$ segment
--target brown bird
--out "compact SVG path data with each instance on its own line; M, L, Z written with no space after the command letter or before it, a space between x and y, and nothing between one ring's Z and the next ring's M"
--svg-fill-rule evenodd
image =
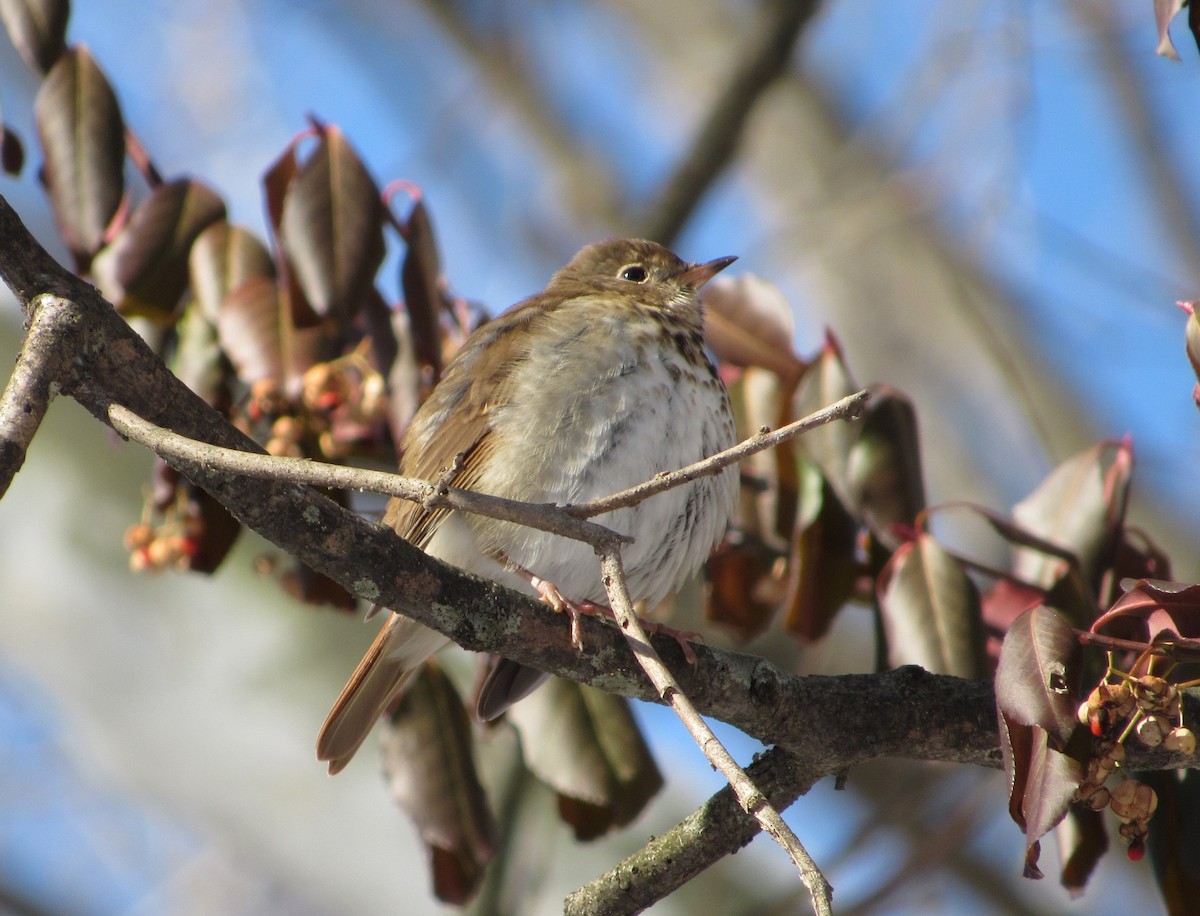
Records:
M705 350L698 288L735 259L730 257L690 264L656 243L638 240L611 240L587 246L553 276L544 291L525 300L470 335L412 421L402 443L401 474L433 481L461 455L454 486L532 503L574 504L613 493L732 446L736 429L727 392ZM588 545L513 524L393 498L383 520L430 555L475 574L550 600L606 603L597 557ZM595 521L636 539L622 551L632 597L653 607L700 567L723 535L736 493L736 470L732 468L597 517ZM393 613L342 690L318 736L317 753L334 774L346 765L409 676L449 639L409 618ZM502 658L485 681L477 709L481 719L492 719L539 684L546 675Z

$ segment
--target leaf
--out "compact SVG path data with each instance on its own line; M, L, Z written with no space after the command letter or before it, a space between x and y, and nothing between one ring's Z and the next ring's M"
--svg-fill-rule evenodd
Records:
M794 415L798 417L806 416L860 389L846 367L840 344L830 331L822 351L809 364L802 377L794 399ZM805 455L815 462L840 498L848 505L852 504L846 476L846 465L852 442L857 437L860 423L835 422L822 425L797 440Z
M219 345L216 327L210 322L197 302L193 301L185 309L176 327L176 343L170 364L173 374L208 403L223 411L228 402L228 366Z
M280 305L277 285L270 277L260 276L243 282L223 298L217 318L216 325L222 348L232 364L239 379L248 386L264 379L283 380L283 358Z
M1107 440L1077 454L1058 465L1032 493L1014 507L1012 514L1017 523L1028 532L1056 544L1076 557L1082 581L1094 596L1104 569L1112 560L1123 523L1133 459L1130 443ZM1023 580L1048 589L1061 579L1069 564L1064 560L1021 547L1014 552L1013 573Z
M879 598L891 665L917 664L932 672L980 679L986 672L979 592L959 563L928 534L922 533L913 540L902 544L896 549L882 575Z
M847 457L846 476L850 505L858 507L878 538L890 546L896 542L895 530L915 528L917 515L925 508L925 497L915 410L907 397L882 385L874 391Z
M0 18L14 46L28 66L38 74L45 74L66 51L65 36L69 15L69 0L0 0Z
M709 585L706 595L705 618L730 630L736 641L747 642L765 631L776 613L776 602L762 599L763 585L772 581L771 573L779 557L777 552L771 549L757 536L748 533L736 540L722 543L707 561L706 575Z
M628 824L662 786L662 779L625 699L552 677L547 683L506 713L520 735L522 750L528 769L560 795L559 811L581 841L598 837L612 828Z
M838 612L852 596L861 566L857 556L858 524L838 498L832 487L815 466L803 461L801 496L807 518L799 524L792 543L785 603L786 609L785 630L804 641L815 641L824 635Z
M795 331L792 309L782 293L775 285L747 272L736 277L719 277L704 286L701 296L704 307L705 338L720 362L742 368L754 366L773 372L786 382L798 381L807 364L793 350Z
M401 271L401 278L406 310L409 316L410 329L417 359L432 368L434 381L440 376L442 367L441 335L439 318L443 303L440 260L431 218L423 200L417 198L407 219L406 252Z
M189 255L192 244L204 229L225 217L225 203L203 183L189 179L180 179L156 186L148 198L136 207L127 223L112 242L95 258L94 271L97 283L103 293L126 316L138 315L166 322L173 316L189 279Z
M1185 351L1195 375L1200 379L1200 317L1196 313L1193 302L1187 307L1188 317L1185 326Z
M337 127L318 125L316 147L290 180L283 196L279 227L280 241L296 280L313 312L320 318L331 317L344 326L356 315L384 254L382 228L383 210L377 187L347 140ZM294 313L293 319L300 326L301 316Z
M1122 582L1125 594L1092 624L1091 630L1098 633L1106 629L1112 634L1114 624L1135 622L1140 636L1146 642L1166 640L1175 641L1177 636L1186 639L1200 639L1200 585L1158 580L1141 579Z
M58 229L73 256L79 271L85 273L92 257L104 243L107 227L119 208L124 191L123 171L125 146L123 121L116 98L105 76L84 47L65 52L53 66L39 90L35 102L35 121L45 160L43 174Z
M1082 653L1071 629L1056 613L1041 605L1021 615L1009 630L1002 645L995 680L995 688L1000 734L1000 742L1010 789L1009 810L1014 821L1025 830L1027 846L1026 875L1040 878L1036 865L1039 838L1060 823L1084 774L1080 762L1066 753L1077 727L1078 684Z
M24 148L20 138L7 124L0 125L0 166L6 174L15 177L19 175L24 166L25 157Z
M429 855L435 894L444 902L462 906L477 892L494 850L496 827L475 767L470 719L457 692L435 661L430 659L406 689L385 730L382 743L384 773L395 801L415 823Z
M1067 816L1056 828L1056 838L1059 848L1059 858L1062 863L1060 878L1061 884L1075 897L1082 893L1089 878L1109 845L1102 812L1079 806L1072 806L1069 810Z
M210 321L216 322L226 297L250 279L264 278L273 279L276 274L269 250L250 231L221 219L211 224L198 235L190 250L188 262L190 287L199 304Z

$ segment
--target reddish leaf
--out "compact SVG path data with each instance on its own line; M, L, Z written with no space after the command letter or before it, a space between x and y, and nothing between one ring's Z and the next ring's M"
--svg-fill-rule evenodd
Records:
M887 387L879 387L873 394L847 458L847 482L851 505L859 507L875 534L886 544L895 544L894 529L914 528L917 515L926 507L915 410L907 397Z
M274 278L275 272L270 254L264 245L248 230L221 220L210 225L199 234L191 248L188 261L190 286L193 294L210 321L217 322L225 298L244 283L255 278Z
M65 35L69 14L69 0L0 0L0 18L13 44L28 66L39 74L45 74L66 50Z
M579 818L569 821L579 839L591 839L608 830L629 823L661 787L663 781L625 699L552 677L547 683L506 713L520 734L522 751L529 770L568 801L560 805L560 814Z
M959 563L928 534L922 533L916 539L899 545L880 578L879 599L887 639L889 663L894 666L917 664L933 672L977 679L985 675L984 637L982 631L980 601L978 591Z
M1188 307L1188 317L1185 327L1185 351L1194 373L1200 379L1200 317L1196 313L1194 307Z
M77 48L59 56L39 90L35 104L35 120L45 158L44 178L59 231L73 255L80 272L86 271L92 257L104 243L106 229L120 205L123 196L124 126L116 97L104 75L85 48Z
M284 193L279 230L280 241L291 268L308 304L319 317L333 317L342 323L349 322L358 311L384 254L382 227L383 209L376 186L346 138L337 127L319 126L316 148L297 170Z
M776 286L752 274L742 274L736 277L719 277L703 287L702 298L705 309L705 338L721 363L744 368L754 366L771 371L787 382L797 381L807 365L793 350L795 331L792 310L782 293Z
M730 630L737 641L745 642L763 633L776 613L776 602L762 599L763 585L772 583L771 573L779 557L777 552L769 548L757 536L747 535L735 541L722 544L707 562L706 571L709 587L706 595L705 618Z
M281 312L277 286L270 277L260 276L243 282L223 297L216 324L222 348L232 364L239 379L247 385L265 379L283 380L283 362Z
M423 200L417 198L407 220L407 248L401 271L401 278L406 310L409 316L411 336L418 360L432 368L435 381L440 376L442 365L440 317L443 304L440 261L432 221Z
M1073 806L1055 831L1059 849L1059 858L1062 863L1060 876L1061 884L1075 897L1082 893L1089 878L1109 845L1102 812L1079 806Z
M786 630L802 640L815 641L825 634L837 613L852 596L860 568L857 552L858 524L838 498L833 489L815 467L808 465L810 470L803 472L805 515L813 514L804 520L793 538L786 597L787 614L784 625Z
M1133 459L1130 443L1109 440L1100 443L1064 461L1027 497L1013 509L1013 517L1022 528L1069 551L1077 558L1082 581L1094 596L1103 571L1112 560L1123 523ZM1027 549L1017 549L1014 554L1014 574L1028 582L1048 589L1061 579L1069 564L1064 560Z
M408 686L383 736L383 768L395 801L415 823L430 856L434 890L439 900L458 905L466 903L480 887L486 865L493 855L496 827L474 764L470 719L458 694L438 665L432 659Z
M1076 730L1077 687L1082 653L1071 629L1056 613L1041 605L1020 616L1011 626L1002 646L995 681L1001 747L1010 788L1010 815L1025 830L1027 845L1027 876L1041 876L1036 868L1037 840L1061 821L1083 776L1082 765L1064 752Z
M1191 640L1200 639L1200 585L1143 579L1122 582L1125 593L1111 608L1095 620L1091 628L1094 633L1107 630L1112 634L1114 624L1136 622L1142 639L1148 642L1164 639L1175 641L1175 636Z
M297 600L310 605L327 605L344 612L354 612L357 607L357 599L338 583L298 561L295 561L281 571L280 582L285 592Z
M123 314L149 317L164 321L172 316L188 283L188 265L191 246L204 229L225 217L225 203L202 183L187 178L156 185L148 198L140 204L114 240L95 258L94 271L98 287Z

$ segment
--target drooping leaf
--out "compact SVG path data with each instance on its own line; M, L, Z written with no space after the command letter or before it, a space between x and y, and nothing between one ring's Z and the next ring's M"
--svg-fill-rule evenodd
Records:
M234 367L239 380L248 385L264 379L283 380L283 359L281 313L277 284L266 275L245 280L223 297L216 323L221 346Z
M0 18L14 46L28 66L39 74L46 74L66 50L65 36L69 15L69 0L0 0Z
M959 563L927 533L922 533L913 540L901 544L894 552L881 578L879 599L887 641L889 662L894 666L917 664L932 672L978 679L986 674L979 593Z
M316 146L307 159L300 163L283 196L278 235L291 269L309 307L321 318L330 317L347 324L361 307L366 290L371 285L384 253L382 229L383 211L377 186L342 132L334 126L318 125Z
M434 380L441 376L442 362L440 322L443 300L440 259L431 217L423 199L417 198L407 219L406 253L402 264L401 281L416 358L422 363L432 368Z
M1025 830L1027 846L1026 873L1028 877L1041 877L1036 864L1039 839L1061 821L1083 776L1083 767L1076 758L1066 752L1077 727L1078 686L1081 651L1070 627L1050 609L1040 605L1022 615L1012 624L1002 646L994 680L1002 751L1010 789L1009 811L1015 822Z
M1195 307L1196 303L1180 303L1185 309L1188 315L1185 327L1185 351L1195 375L1200 379L1200 317L1196 313Z
M771 549L756 535L746 534L722 544L706 562L706 575L709 585L706 595L705 618L731 631L735 640L743 643L765 632L776 612L776 602L762 596L764 582L768 582L778 557L777 552Z
M189 255L192 244L204 229L225 217L225 206L221 198L199 181L180 179L156 186L148 198L138 205L115 239L95 258L94 271L97 283L103 293L126 316L142 316L166 322L174 315L189 278Z
M221 220L211 224L199 234L191 248L188 261L190 286L193 294L210 321L217 322L225 298L244 283L255 278L275 278L274 266L269 251L250 231Z
M847 457L846 474L850 505L858 506L877 538L890 545L896 542L895 529L911 529L915 524L918 513L925 508L925 496L915 410L907 397L889 388L879 387L873 394Z
M222 354L218 339L217 330L196 301L192 301L184 310L176 326L176 343L170 365L173 373L193 391L200 395L209 404L222 409L228 402L228 365Z
M720 362L743 368L753 366L773 372L786 382L796 382L807 365L793 350L795 331L792 309L780 290L774 285L752 274L742 274L736 277L719 277L704 286L701 294L705 310L705 338Z
M1200 640L1200 585L1156 580L1141 579L1122 582L1125 594L1094 622L1091 628L1093 632L1128 633L1131 626L1138 637L1147 642L1165 639L1179 643L1178 637L1188 640ZM1123 624L1125 630L1115 629Z
M785 604L786 610L785 629L802 640L815 641L826 633L837 613L852 596L861 565L856 553L859 526L815 465L805 461L801 476L801 498L805 511L793 539Z
M69 50L57 59L39 90L35 103L35 119L45 159L44 178L58 229L81 271L86 271L92 257L104 244L106 230L120 205L124 191L123 172L125 144L123 123L118 102L105 76L85 48Z
M415 823L429 855L434 889L439 900L460 906L468 901L478 889L494 848L496 827L475 768L470 720L457 691L435 661L430 660L406 689L384 733L382 744L384 772L395 801Z
M804 417L859 390L846 365L840 344L830 331L822 350L809 364L801 379L794 400L794 417ZM851 506L850 491L846 475L846 466L851 445L857 436L861 421L854 423L839 422L825 424L801 437L797 442L804 454L814 461L844 503Z
M1071 552L1077 559L1082 583L1095 594L1104 568L1111 562L1123 523L1133 459L1130 443L1107 440L1077 454L1058 465L1032 493L1013 508L1013 517L1022 528ZM1014 552L1013 572L1021 579L1049 589L1062 578L1068 565L1066 561L1035 550L1019 548Z
M579 840L591 839L631 821L662 786L662 778L624 698L552 677L547 683L506 713L519 732L525 761L532 773L558 793L560 813L571 826Z
M1081 894L1100 859L1108 849L1109 843L1102 812L1079 806L1071 806L1067 815L1055 830L1062 864L1059 882L1075 897Z

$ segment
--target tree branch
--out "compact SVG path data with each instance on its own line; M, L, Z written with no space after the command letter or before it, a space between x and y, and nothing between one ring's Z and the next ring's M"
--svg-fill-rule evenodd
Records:
M19 353L14 371L0 399L0 499L6 492L13 478L23 464L29 446L44 417L55 392L55 382L49 355L58 349L54 324L37 320L40 313L35 311Z

